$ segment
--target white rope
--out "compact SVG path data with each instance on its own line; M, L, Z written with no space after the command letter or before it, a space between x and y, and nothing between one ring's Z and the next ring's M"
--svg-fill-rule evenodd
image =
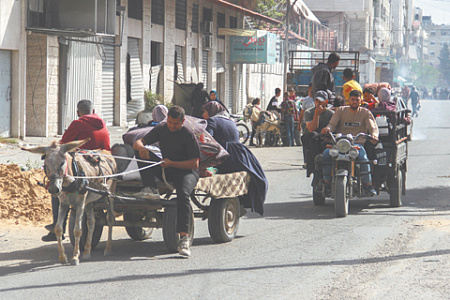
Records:
M150 168L159 165L163 163L162 161L158 162L144 160L133 158L118 156L109 155L94 153L96 154L90 153L76 153L74 154L81 155L90 155L88 156L95 155L99 156L110 157L120 159L136 160L137 161L149 164L149 165L144 167L133 170L128 171L114 174L110 175L96 176L69 176L75 179L97 179L110 178L114 178L123 175L136 172Z

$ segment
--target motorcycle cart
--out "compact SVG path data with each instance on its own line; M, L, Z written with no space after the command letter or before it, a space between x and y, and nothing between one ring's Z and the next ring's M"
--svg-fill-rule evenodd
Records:
M98 244L103 230L103 226L107 225L107 212L114 216L123 215L114 219L113 226L124 226L129 236L134 240L139 241L147 239L152 235L154 228L162 228L164 241L170 252L176 252L179 239L176 227L177 220L176 195L170 185L163 182L157 183L160 194L164 196L162 200L151 200L137 197L132 195L142 190L142 183L138 181L129 181L117 180L115 194L106 191L98 190L88 187L89 191L104 195L101 199L95 202L94 207L96 220L92 243L93 248ZM210 235L213 240L219 243L229 242L235 238L239 225L239 220L242 215L240 201L248 192L250 176L246 171L233 173L216 175L199 179L191 199L196 208L192 211L189 231L190 243L192 244L194 233L194 217L199 217L204 220L208 218L208 226ZM80 242L80 246L83 250L87 234L87 225L84 219L82 236ZM73 229L75 224L71 216L69 223L70 242L74 245Z
M401 197L406 194L406 180L408 145L408 127L410 123L408 115L409 109L400 109L396 111L372 111L379 128L379 141L376 146L366 141L365 147L371 167L372 183L378 195L384 190L390 194L390 206L399 208L402 204ZM360 198L368 196L364 191L361 178L364 173L359 169L364 162L355 161L358 155L353 142L354 137L342 135L333 135L334 144L330 150L331 162L324 162L322 154L318 154L315 158L314 178L312 183L313 189L313 201L316 206L325 204L325 198L330 197L335 200L335 212L337 217L345 217L348 213L349 199L356 196ZM323 181L323 168L325 164L331 165L331 190L327 189ZM332 148L334 152L331 156Z

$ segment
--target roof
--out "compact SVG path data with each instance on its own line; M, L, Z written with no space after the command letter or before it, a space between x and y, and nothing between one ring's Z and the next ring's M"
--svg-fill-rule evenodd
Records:
M270 29L267 29L267 31L274 33L275 33L281 37L283 40L285 37L285 29L281 28L274 28ZM289 33L289 38L292 39L297 39L304 42L308 42L308 40L296 33L290 30Z
M206 0L208 1L222 6L236 11L241 13L247 16L250 16L264 21L270 23L278 25L282 23L279 21L264 15L257 13L238 5L222 0Z
M294 2L293 10L299 15L301 14L305 18L311 21L319 24L321 23L317 18L302 0L290 0L291 6Z

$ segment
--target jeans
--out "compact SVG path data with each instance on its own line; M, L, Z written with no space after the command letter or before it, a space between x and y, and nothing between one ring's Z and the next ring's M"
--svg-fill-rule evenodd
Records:
M285 116L284 119L284 124L286 131L286 145L288 146L292 146L295 144L294 139L294 121L292 117L293 116Z
M415 117L413 116L418 116L417 110L418 102L419 101L415 101L411 100L412 112L412 116Z
M190 201L190 197L194 190L199 178L198 170L190 170L171 168L166 168L165 173L167 181L173 182L177 195L177 231L187 233L189 232L189 228L190 216L192 212ZM162 169L160 165L140 171L141 176L144 187L151 187L156 188L156 177L162 179ZM158 157L151 152L150 153L150 161L161 161ZM142 162L138 162L139 169L140 168L149 165ZM139 158L138 152L136 150L136 157Z
M370 164L360 164L360 171L364 173L370 173L368 174L362 175L361 178L363 184L371 184L372 182L370 171ZM369 160L366 151L362 145L356 144L354 145L360 147L359 154L359 155L356 159L357 162L368 162ZM323 167L323 177L325 181L331 182L331 164L325 164ZM329 149L326 149L323 153L324 162L331 162L332 159L329 153Z

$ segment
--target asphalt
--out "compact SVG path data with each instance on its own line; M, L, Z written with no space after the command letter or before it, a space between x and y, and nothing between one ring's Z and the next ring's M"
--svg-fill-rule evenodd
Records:
M10 139L14 142L6 143L0 143L0 164L17 164L22 167L27 168L39 167L42 164L40 155L21 150L21 147L45 145L49 145L53 141L59 141L61 138L61 134L56 136L48 137L27 137L23 139ZM129 129L115 126L109 128L111 143L112 146L116 143L123 143L122 136Z

